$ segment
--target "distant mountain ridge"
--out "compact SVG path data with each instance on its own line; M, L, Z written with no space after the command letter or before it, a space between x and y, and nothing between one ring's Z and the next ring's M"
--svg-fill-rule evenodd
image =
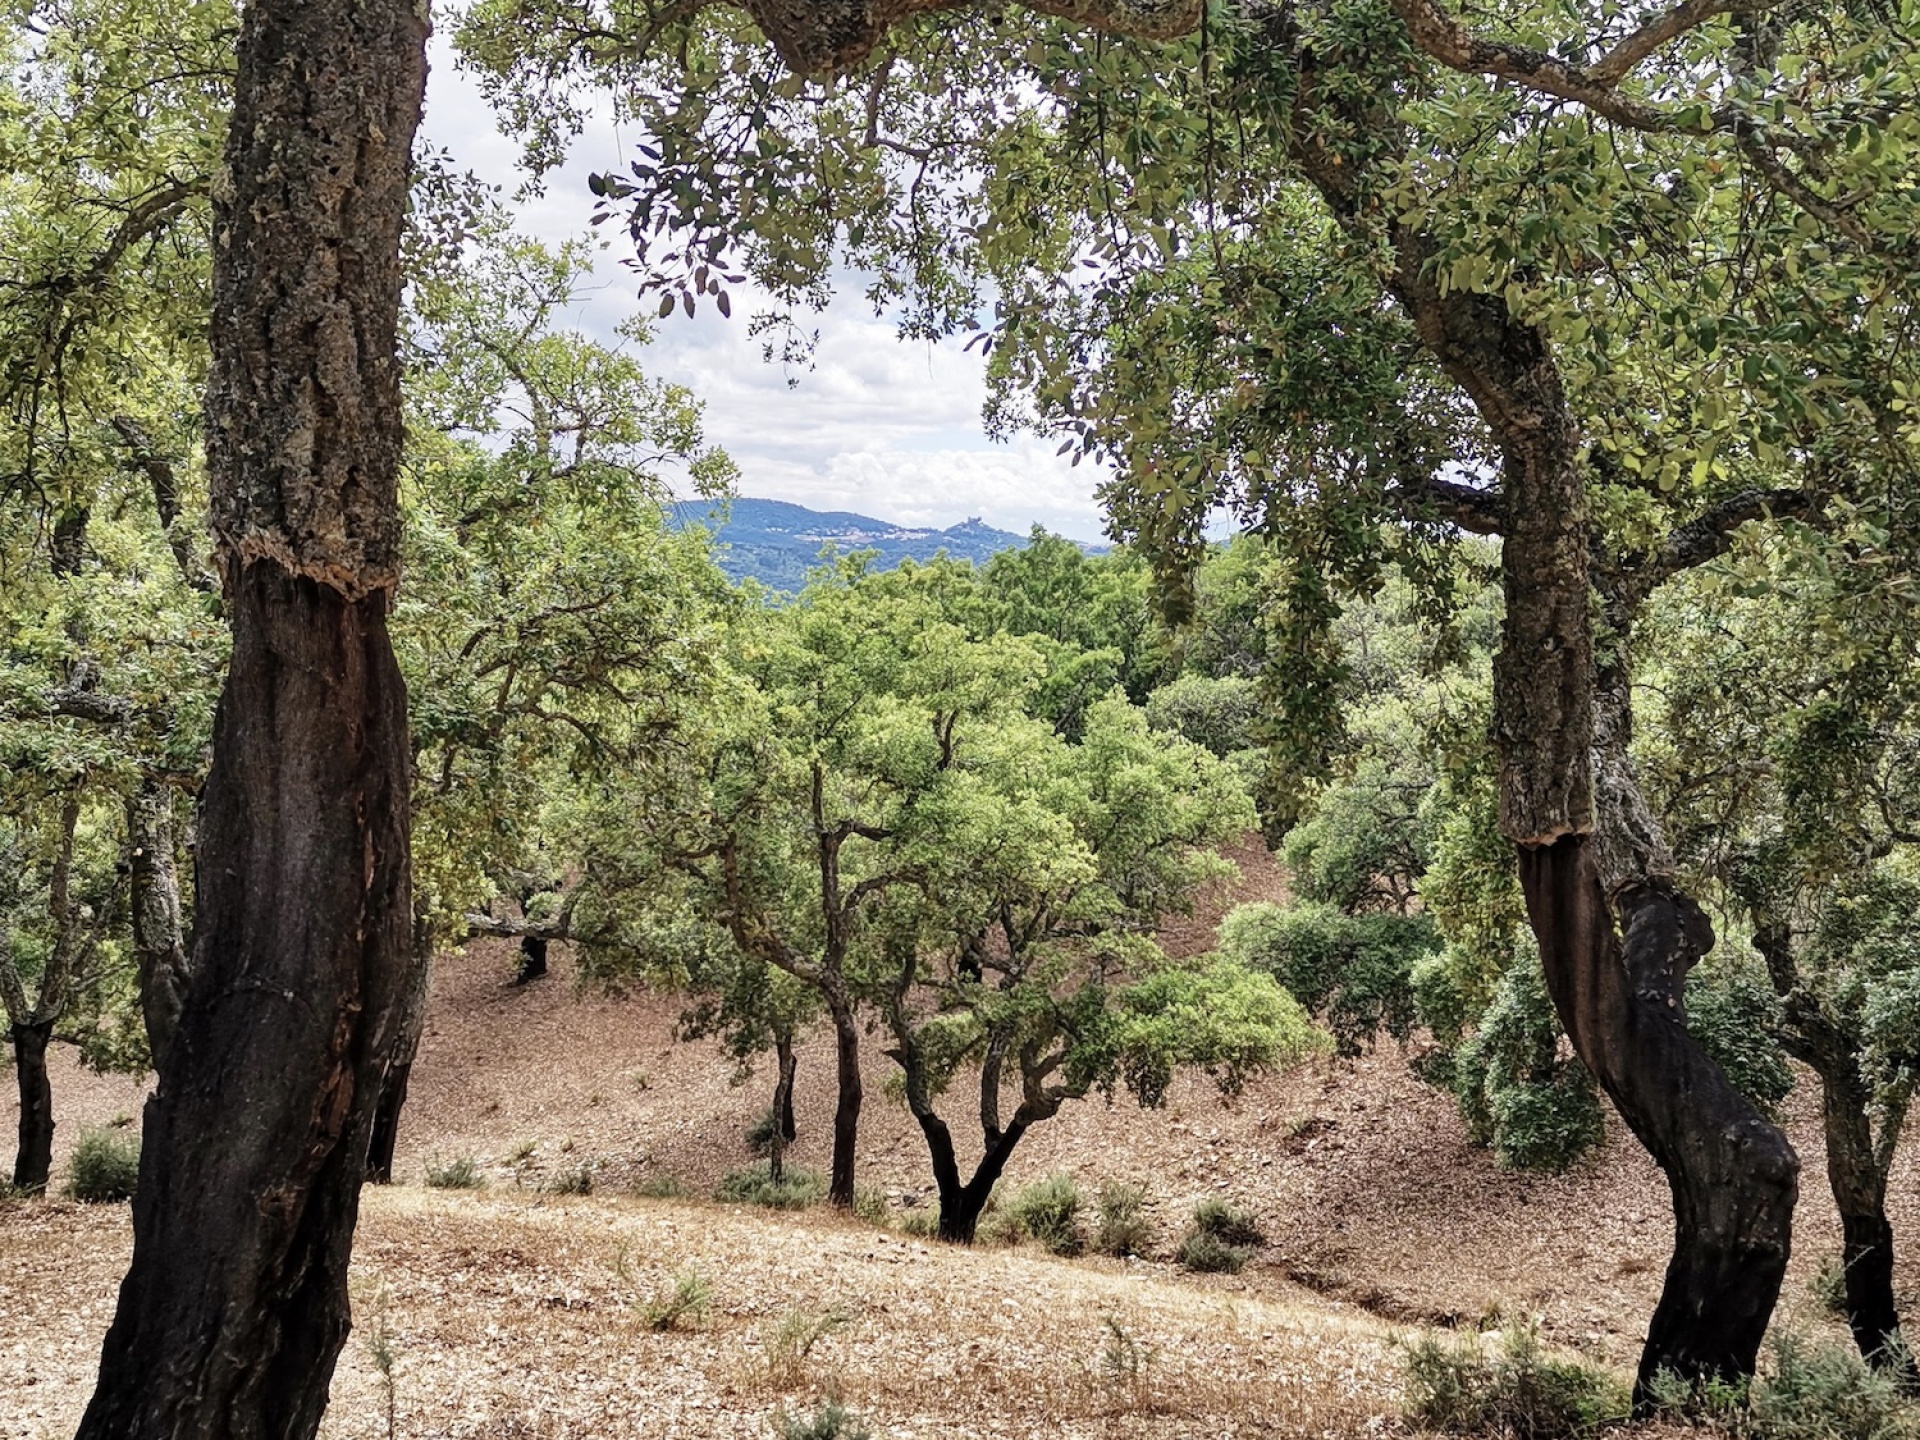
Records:
M752 578L778 590L797 590L804 585L808 570L819 564L822 550L829 545L838 555L858 550L877 550L879 568L892 568L905 559L928 560L943 552L953 558L982 563L1003 551L1025 547L1028 537L992 527L976 517L942 529L909 526L851 512L821 512L790 502L741 496L722 506L696 500L675 502L679 523L705 525L716 534L718 563L734 579Z

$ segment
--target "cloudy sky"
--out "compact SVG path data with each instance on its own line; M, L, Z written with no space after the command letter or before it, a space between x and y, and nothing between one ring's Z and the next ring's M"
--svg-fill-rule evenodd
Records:
M793 374L762 360L761 343L747 335L751 299L737 294L731 321L705 305L692 320L679 313L661 323L643 361L654 375L685 384L706 401L709 438L725 447L741 469L740 494L789 500L821 509L849 509L894 521L943 527L972 516L1020 533L1036 522L1080 540L1102 539L1100 513L1092 493L1099 472L1054 457L1054 445L1031 435L1006 445L988 441L981 424L984 359L955 343L937 346L900 342L887 321L874 317L858 293L847 293L818 318L820 338L813 369ZM435 39L424 129L425 144L453 151L458 166L514 190L516 147L499 133L471 78L458 71L445 35ZM592 126L576 145L569 163L521 213L522 229L551 242L586 234L593 203L584 181L591 170L623 169L631 157L610 121ZM636 307L635 287L611 249L602 256L599 288L576 320L581 328L604 338Z

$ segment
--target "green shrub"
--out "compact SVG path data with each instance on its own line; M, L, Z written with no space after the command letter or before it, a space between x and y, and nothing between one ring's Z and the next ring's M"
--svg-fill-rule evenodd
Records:
M1197 1231L1210 1235L1226 1244L1245 1247L1257 1247L1264 1243L1264 1237L1254 1217L1248 1212L1218 1197L1208 1197L1195 1204L1192 1223Z
M690 1269L674 1273L667 1285L649 1299L636 1305L636 1312L649 1329L658 1332L670 1331L685 1323L696 1326L704 1324L710 1308L712 1292L711 1284L696 1271Z
M773 1140L779 1128L777 1111L770 1107L758 1115L745 1131L745 1139L752 1154L764 1156L770 1153Z
M904 1211L899 1221L899 1229L904 1234L920 1238L934 1238L938 1229L938 1214L932 1207L918 1207Z
M1715 960L1692 971L1686 987L1687 1029L1742 1093L1761 1111L1773 1117L1794 1086L1794 1077L1784 1052L1775 1041L1782 1004L1762 972L1756 975L1757 963Z
M1076 1183L1070 1175L1057 1173L1023 1188L1006 1204L1003 1214L1014 1236L1034 1240L1056 1255L1077 1255L1086 1248L1079 1222L1083 1202Z
M1773 1365L1753 1388L1745 1432L1753 1440L1916 1440L1920 1435L1920 1406L1903 1395L1897 1375L1870 1370L1854 1351L1834 1345L1812 1345L1788 1332L1773 1339Z
M1146 1214L1146 1191L1143 1185L1118 1181L1104 1184L1097 1199L1098 1223L1093 1247L1102 1253L1118 1257L1143 1255L1150 1245L1153 1230Z
M1176 733L1222 757L1254 746L1254 727L1262 712L1257 682L1243 677L1214 678L1190 674L1179 677L1149 694L1145 707L1147 722L1155 730Z
M1473 1141L1490 1146L1503 1167L1563 1171L1604 1139L1604 1113L1592 1076L1577 1059L1563 1059L1560 1052L1561 1030L1536 953L1529 946L1497 984L1493 1001L1479 1019L1479 1031L1457 1050L1452 1069L1455 1093Z
M1310 903L1289 907L1258 901L1234 908L1220 924L1220 952L1227 958L1273 978L1332 1031L1340 1053L1354 1056L1372 1044L1381 1030L1404 1041L1417 1021L1412 975L1416 965L1441 947L1431 916L1378 912L1350 915L1328 904Z
M66 1192L69 1197L87 1203L117 1202L132 1199L138 1184L141 1139L137 1134L108 1128L89 1130L83 1134L71 1158Z
M1226 1243L1217 1236L1205 1230L1193 1229L1184 1237L1178 1249L1177 1257L1183 1268L1200 1273L1239 1273L1253 1256L1250 1248Z
M716 1199L727 1202L752 1204L782 1210L804 1209L821 1202L829 1188L825 1177L816 1171L790 1166L785 1167L783 1179L777 1182L772 1179L768 1164L763 1163L728 1173L716 1188Z
M776 1414L774 1424L779 1440L871 1440L872 1432L851 1412L835 1401L829 1401L810 1415L796 1416L782 1410Z
M684 1182L673 1174L657 1173L644 1176L632 1185L632 1192L636 1197L652 1199L684 1199L690 1192Z
M1555 1358L1546 1353L1536 1320L1506 1330L1491 1353L1480 1335L1444 1337L1428 1332L1407 1347L1407 1406L1410 1419L1442 1433L1509 1437L1513 1440L1561 1440L1587 1434L1630 1413L1630 1390L1605 1369L1572 1359Z
M485 1187L486 1179L478 1162L473 1156L464 1156L449 1160L430 1159L425 1166L424 1179L427 1187L443 1189L477 1189Z
M1809 1291L1823 1311L1843 1320L1847 1313L1846 1284L1846 1266L1839 1256L1829 1255L1821 1260L1808 1283Z
M883 1228L889 1228L891 1224L891 1213L885 1192L876 1187L858 1186L855 1192L853 1212L856 1217L867 1223Z

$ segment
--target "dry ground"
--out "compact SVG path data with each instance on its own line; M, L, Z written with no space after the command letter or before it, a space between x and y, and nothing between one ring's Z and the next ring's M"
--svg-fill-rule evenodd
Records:
M1270 1242L1256 1265L1234 1280L1187 1277L1169 1264L945 1251L815 1212L798 1218L624 1197L635 1182L672 1176L698 1195L750 1157L742 1132L770 1086L764 1072L742 1086L711 1043L676 1043L674 999L576 993L564 957L547 980L513 989L503 946L442 960L397 1160L401 1179L416 1185L429 1161L471 1155L485 1164L491 1187L475 1196L402 1187L369 1196L355 1279L363 1327L384 1299L396 1351L399 1435L488 1437L767 1436L772 1412L834 1387L893 1436L1355 1436L1398 1432L1393 1334L1401 1327L1537 1311L1556 1342L1629 1365L1656 1295L1672 1225L1663 1178L1617 1126L1600 1157L1559 1178L1507 1174L1468 1144L1450 1101L1411 1078L1397 1049L1264 1080L1228 1106L1203 1080L1180 1081L1160 1112L1091 1100L1034 1130L1014 1159L1009 1184L1070 1170L1090 1189L1111 1178L1147 1185L1165 1255L1198 1196L1224 1193L1259 1214ZM126 1209L41 1202L0 1208L0 1440L68 1434L85 1393L126 1250ZM885 1093L891 1067L870 1042L860 1175L900 1211L928 1200L926 1152L904 1107ZM1784 1316L1805 1327L1822 1323L1807 1282L1838 1245L1811 1088L1802 1086L1788 1117L1805 1175ZM56 1075L60 1165L82 1127L138 1112L141 1084L79 1073L63 1063ZM628 1305L689 1264L716 1288L712 1325L682 1336L647 1333ZM764 1355L779 1316L838 1305L852 1317L789 1386L772 1385ZM830 1048L817 1042L802 1049L796 1164L825 1167L832 1101ZM384 1435L376 1373L358 1337L338 1381L331 1437ZM1177 953L1204 948L1220 913L1235 899L1283 894L1282 876L1262 850L1246 850L1242 877L1166 937ZM1114 1381L1103 1366L1109 1316L1154 1357L1141 1388ZM1903 1238L1920 1234L1920 1195L1910 1146L1893 1181L1894 1221ZM584 1164L595 1169L595 1196L562 1200L539 1191L545 1178ZM1910 1263L1898 1276L1904 1304L1920 1283ZM951 1117L964 1135L965 1095L955 1092ZM13 1127L11 1096L0 1102L0 1134Z

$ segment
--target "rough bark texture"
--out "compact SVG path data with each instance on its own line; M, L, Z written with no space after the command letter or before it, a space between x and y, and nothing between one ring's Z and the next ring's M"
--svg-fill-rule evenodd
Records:
M1472 401L1501 451L1504 617L1494 682L1501 829L1518 847L1529 912L1557 1012L1579 1055L1668 1176L1675 1203L1675 1251L1642 1356L1639 1399L1656 1370L1671 1369L1688 1379L1750 1375L1786 1267L1798 1161L1785 1137L1754 1110L1690 1037L1684 1026L1683 977L1713 939L1699 906L1673 889L1671 863L1628 761L1631 686L1621 633L1605 686L1596 664L1592 617L1596 604L1580 437L1547 336L1512 314L1501 296L1440 288L1436 240L1412 223L1382 218L1396 209L1378 193L1394 167L1353 163L1353 141L1364 140L1388 163L1404 149L1399 86L1322 85L1321 61L1284 6L1264 19L1268 41L1291 49L1300 74L1292 111L1294 157L1344 225L1369 241L1384 226L1395 257L1386 282L1435 359ZM1631 625L1631 599L1619 603L1615 629Z
M1639 1365L1639 1396L1663 1368L1690 1379L1750 1376L1781 1285L1789 1252L1799 1161L1783 1135L1760 1117L1687 1033L1682 1002L1683 974L1711 942L1711 931L1696 904L1664 885L1650 883L1620 892L1611 907L1602 886L1592 837L1573 835L1547 846L1521 847L1521 877L1553 999L1577 1051L1668 1178L1675 1206L1675 1248ZM1623 934L1613 929L1616 905Z
M155 1067L159 1067L177 1025L190 973L190 961L182 929L181 906L175 856L173 792L159 780L147 779L141 784L127 805L132 937L139 978L143 1019Z
M347 1266L376 1097L403 1040L414 958L408 863L408 748L403 686L385 629L398 547L396 484L401 431L395 342L409 157L424 81L425 9L408 0L256 0L245 10L225 178L216 197L213 352L209 405L211 499L235 641L203 797L192 980L146 1116L133 1251L82 1438L305 1440L316 1432L348 1321Z
M850 1005L830 995L828 1001L836 1037L836 1073L838 1092L834 1121L829 1198L834 1205L851 1208L855 1198L855 1172L859 1115L863 1100L863 1084L860 1070L858 1029Z
M44 1190L48 1184L55 1124L46 1058L54 1024L50 1022L15 1024L10 1027L20 1104L16 1158L12 1174L13 1187L30 1193Z
M391 1065L383 1083L370 1135L365 1177L370 1183L391 1184L393 1177L393 1167L400 1121L410 1079L411 1061Z
M1877 1154L1870 1116L1873 1092L1859 1072L1856 1056L1848 1055L1821 1069L1828 1178L1842 1224L1845 1305L1847 1324L1863 1357L1873 1364L1899 1366L1912 1375L1913 1361L1903 1345L1893 1281L1895 1253L1893 1229L1885 1211L1886 1171Z

